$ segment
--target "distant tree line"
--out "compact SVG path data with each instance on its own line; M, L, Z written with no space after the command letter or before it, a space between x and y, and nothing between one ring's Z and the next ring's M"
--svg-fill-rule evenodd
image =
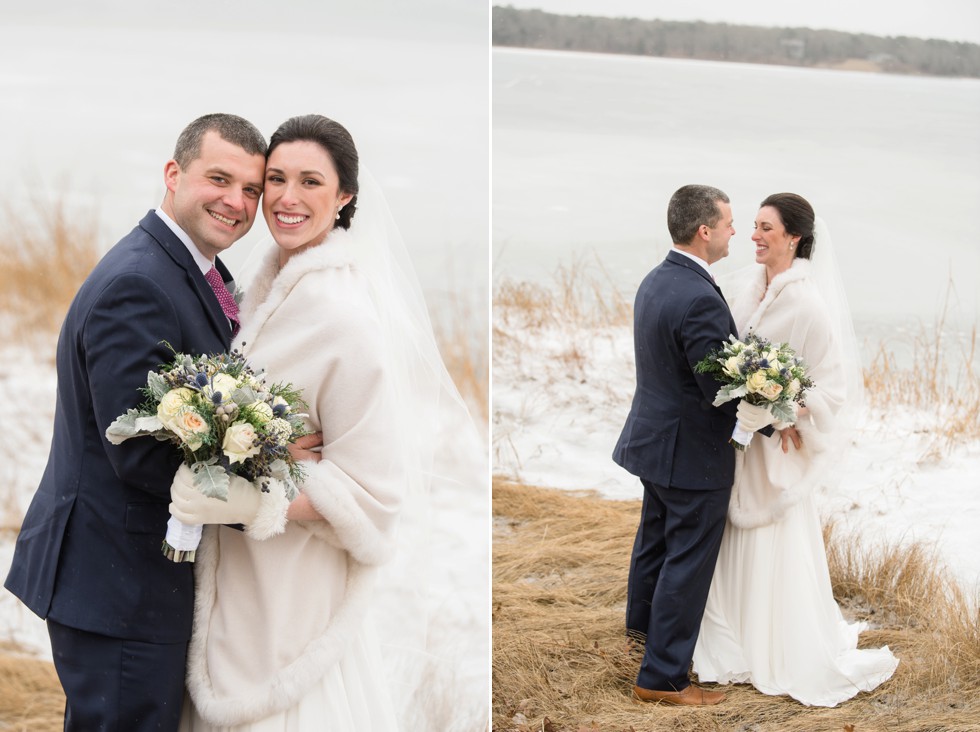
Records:
M859 61L886 72L980 78L980 48L978 44L904 37L888 37L804 28L768 28L717 23L672 21L561 15L535 10L516 9L510 6L494 6L492 13L492 45L532 48L803 66L840 66Z

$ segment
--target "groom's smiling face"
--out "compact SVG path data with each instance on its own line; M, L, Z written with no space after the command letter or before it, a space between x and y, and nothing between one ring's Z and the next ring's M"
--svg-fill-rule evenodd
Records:
M223 139L217 132L212 130L206 133L202 139L199 155L183 169L175 160L169 160L165 167L165 180L168 190L163 209L191 239L201 252L210 260L228 248L248 231L254 221L263 185L265 158L261 155L249 153L237 145Z
M731 205L717 200L716 204L721 215L715 226L708 229L709 236L706 248L706 261L711 264L727 256L729 252L729 241L735 233Z

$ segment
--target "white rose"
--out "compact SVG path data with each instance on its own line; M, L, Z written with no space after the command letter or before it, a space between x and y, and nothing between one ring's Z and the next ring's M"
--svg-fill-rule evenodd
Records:
M769 401L774 401L779 395L782 392L783 388L780 384L774 381L767 380L762 387L757 390L757 392Z
M766 384L767 380L766 374L762 371L758 371L749 376L746 382L746 388L749 393L754 393L759 392L762 387Z
M174 431L177 416L186 408L194 394L192 390L186 387L181 387L172 390L163 396L157 408L157 416L165 427Z
M799 393L801 386L799 379L795 378L790 381L787 387L787 393L791 399L793 398Z
M252 425L247 422L239 421L231 425L226 432L222 446L223 453L229 458L230 463L243 462L247 459L259 453L260 449L257 444L257 435Z
M209 398L216 392L220 392L223 403L230 400L232 394L239 386L237 380L227 373L217 373L211 380L208 386L204 387L203 391Z
M740 359L736 356L732 356L726 360L723 366L723 371L728 375L732 377L737 377L739 374Z

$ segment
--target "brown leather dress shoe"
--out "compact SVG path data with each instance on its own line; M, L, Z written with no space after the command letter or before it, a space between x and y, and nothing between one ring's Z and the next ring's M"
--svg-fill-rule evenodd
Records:
M692 684L681 691L668 691L650 690L637 686L633 686L633 694L636 699L646 702L663 703L673 705L687 705L691 706L714 705L723 701L726 696L724 692L706 690Z

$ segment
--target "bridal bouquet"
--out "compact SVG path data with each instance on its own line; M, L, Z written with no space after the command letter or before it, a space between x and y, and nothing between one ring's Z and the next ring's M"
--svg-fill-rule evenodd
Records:
M296 439L308 433L297 410L303 404L298 391L288 384L266 385L264 374L255 372L237 349L228 354L192 356L174 352L175 359L157 372L148 372L146 387L140 389L146 399L139 407L119 416L106 430L106 439L115 446L132 437L149 436L176 444L195 477L195 484L205 496L227 500L230 473L251 481L258 491L264 479L277 479L283 483L287 499L292 500L297 492L296 483L302 476L302 470L289 454L287 446ZM164 555L176 562L193 561L202 530L202 526L187 526L171 516L163 546Z
M814 384L807 374L806 366L789 345L784 343L778 346L750 331L743 342L732 335L721 348L711 352L695 365L695 372L712 374L722 383L712 405L717 406L740 397L753 405L766 407L778 421L788 423L796 421L794 403L803 406L805 391ZM745 431L737 423L730 442L739 450L746 448L754 433Z

